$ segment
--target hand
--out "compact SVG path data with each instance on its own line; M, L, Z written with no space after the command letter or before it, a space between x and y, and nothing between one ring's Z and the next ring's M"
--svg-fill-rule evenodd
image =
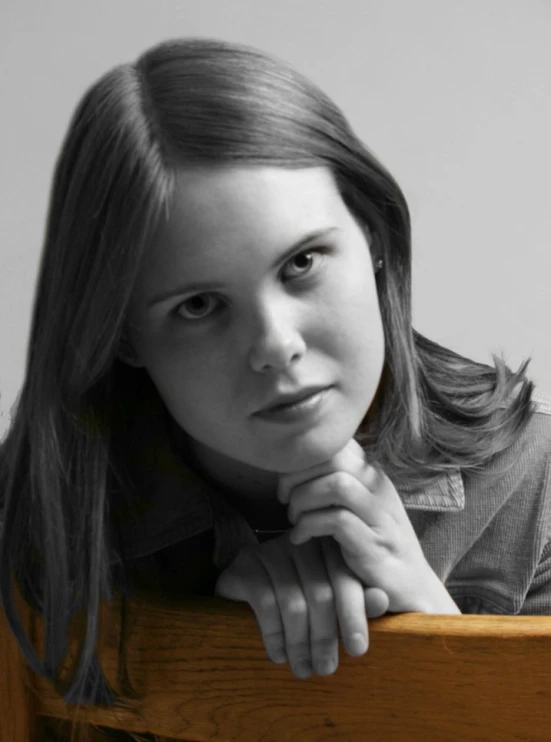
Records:
M215 587L215 594L232 600L248 602L256 615L268 656L273 662L282 663L289 659L293 673L300 678L308 678L313 670L320 675L331 675L338 666L338 622L346 651L353 656L364 654L368 645L367 617L377 617L386 612L388 605L387 597L377 589L366 590L345 564L339 547L333 539L323 537L298 546L292 544L286 534L258 545L242 549L227 569L221 573Z
M363 450L353 438L341 451L328 461L300 472L280 475L278 497L282 503L289 503L288 518L295 526L288 534L292 544L306 544L312 538L332 536L340 545L345 562L364 585L378 587L387 594L389 601L388 610L392 612L418 611L436 613L459 613L459 610L426 560L414 530L400 498L390 479L382 471L367 464Z

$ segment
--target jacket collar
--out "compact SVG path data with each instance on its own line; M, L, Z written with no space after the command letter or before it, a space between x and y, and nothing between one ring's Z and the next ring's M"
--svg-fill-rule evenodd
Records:
M437 512L458 512L463 510L465 506L465 493L463 479L459 467L443 474L424 487L420 488L405 485L400 487L398 491L406 510L419 510Z
M465 508L465 491L460 468L454 468L436 478L430 483L420 488L414 485L400 485L398 492L406 510L418 510L436 512L459 512ZM178 448L185 446L184 440L177 435L176 424L166 411L165 418L166 440L167 448L171 448L174 455L177 455ZM204 492L211 492L212 488L205 481L204 486ZM184 460L180 459L183 470L189 470ZM201 481L196 474L196 485Z
M191 469L174 444L174 422L166 411L148 416L147 420L140 418L133 427L133 435L129 437L127 452L129 465L138 488L131 497L130 507L122 524L122 534L129 556L144 549L161 548L171 533L171 541L189 537L212 526L215 520L215 511L224 511L224 504L217 492ZM411 485L402 485L397 490L406 510L437 512L458 512L465 508L465 492L460 469L452 469L421 488Z

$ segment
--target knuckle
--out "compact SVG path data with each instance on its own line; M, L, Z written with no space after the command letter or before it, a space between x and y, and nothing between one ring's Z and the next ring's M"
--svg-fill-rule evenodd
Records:
M350 523L351 515L349 510L343 508L338 510L335 514L335 519L337 526L344 528Z
M338 491L343 498L346 499L350 496L352 485L352 481L350 475L346 472L340 471L335 473L334 478L333 485Z
M291 618L302 618L308 614L308 605L303 595L291 594L285 602L284 609L285 613Z
M274 611L277 606L277 599L272 589L267 589L269 590L264 590L258 593L257 598L257 603L259 611L264 614L268 614Z
M318 585L312 590L310 602L315 609L331 607L335 604L334 592L332 586L328 584Z
M336 625L333 634L319 637L312 640L312 650L313 654L320 657L324 657L330 655L334 652L335 645L338 641L338 633Z
M298 657L309 658L310 654L310 646L309 641L305 640L305 641L287 641L287 647L293 657Z

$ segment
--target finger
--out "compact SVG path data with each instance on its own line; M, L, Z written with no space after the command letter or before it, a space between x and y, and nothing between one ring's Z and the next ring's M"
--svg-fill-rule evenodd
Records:
M390 600L386 592L380 588L376 587L369 587L364 590L366 613L368 618L377 618L382 616L387 613L390 605Z
M368 625L366 617L366 605L363 585L348 567L344 561L339 545L331 538L317 538L322 548L328 572L333 588L336 608L343 644L348 654L355 656L361 655L367 651L369 642Z
M385 504L370 491L361 480L349 472L345 471L337 471L306 483L297 486L293 490L287 513L290 522L297 523L302 515L317 510L338 507L344 507L352 512L365 522L375 527L380 525L386 514Z
M277 497L284 504L288 502L290 492L299 485L310 481L333 472L344 470L359 471L366 466L364 453L360 445L352 438L346 446L333 457L327 461L304 470L287 474L280 474L278 482Z
M286 662L287 658L285 647L285 633L282 619L271 579L262 562L254 550L243 549L238 555L233 563L220 575L215 588L215 594L234 600L248 602L255 614L269 659L278 664ZM246 581L241 575L247 575Z
M217 579L214 590L214 595L238 602L248 602L249 592L242 580L232 573L230 569L225 569Z
M285 651L291 665L292 672L299 678L307 678L312 674L308 606L295 565L288 552L283 542L287 535L264 543L258 552L258 556L270 578L272 590L277 602L280 618L283 629ZM271 606L266 606L267 612L271 611ZM267 614L264 620L268 621Z
M297 524L288 534L290 541L295 545L299 545L311 539L326 536L330 536L340 543L342 548L348 553L359 558L363 558L381 548L382 538L380 532L370 527L353 513L345 508L336 508L328 510L322 510L303 515Z
M329 675L337 670L339 646L338 623L332 584L325 563L319 540L315 539L301 546L295 548L292 553L296 568L302 584L302 588L307 601L310 635L310 645L313 671L320 675Z

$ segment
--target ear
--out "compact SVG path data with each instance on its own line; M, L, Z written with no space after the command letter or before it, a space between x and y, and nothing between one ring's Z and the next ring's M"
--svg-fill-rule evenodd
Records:
M120 340L117 356L121 361L133 367L138 368L145 366L140 360L131 342L124 332Z
M384 261L382 256L383 254L381 248L378 234L374 231L370 232L364 230L368 244L373 266L375 275L382 269Z

